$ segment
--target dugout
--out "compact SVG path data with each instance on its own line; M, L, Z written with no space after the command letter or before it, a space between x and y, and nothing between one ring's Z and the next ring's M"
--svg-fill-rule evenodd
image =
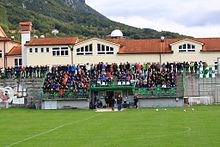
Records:
M153 92L150 88L141 88L135 87L135 84L131 81L121 81L113 83L107 84L109 83L96 81L96 83L91 83L92 86L89 88L90 94L90 104L95 105L99 105L94 103L96 102L102 103L102 107L108 107L109 98L110 100L113 96L113 98L117 98L119 95L122 96L123 102L126 101L127 106L125 107L133 107L133 99L134 95L137 95L139 101L138 102L138 106L142 108L163 107L182 107L184 106L183 93L183 89L182 76L178 78L178 86L176 87L169 88L155 87Z

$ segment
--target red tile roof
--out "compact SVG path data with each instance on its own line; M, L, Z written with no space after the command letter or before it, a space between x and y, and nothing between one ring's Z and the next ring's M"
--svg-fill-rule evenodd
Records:
M32 25L32 22L20 22L19 25Z
M108 41L118 44L120 44L119 54L131 54L152 53L172 53L171 47L170 44L183 40L183 38L171 39L165 39L162 43L160 39L153 39L133 40L129 40L121 38L119 39L105 39ZM37 38L32 39L29 43L25 44L31 46L44 45L65 45L74 44L77 42L78 38L72 37L70 38L42 38L36 39ZM203 43L203 50L201 51L207 52L216 51L220 51L220 38L191 38L189 39L194 40ZM8 54L9 56L12 55L21 55L21 46L14 46Z
M8 56L21 55L22 53L22 51L20 50L22 50L21 47L22 46L15 46L7 53L7 57Z
M150 53L172 53L171 49L170 44L176 41L178 41L178 39L167 39L163 41L162 43L160 39L152 39L134 40L128 40L124 39L120 38L122 39L107 39L107 41L110 41L119 44L121 44L121 47L119 51L119 54L133 54Z
M171 46L169 45L178 41L184 40L184 38L179 38L165 39L162 43L160 39L152 39L134 40L129 40L121 38L119 39L105 39L108 41L122 45L121 46L119 52L119 54L132 54L151 53L172 53ZM188 40L192 40L203 43L204 44L203 49L202 51L206 52L215 51L220 51L220 38L191 38Z
M0 41L8 41L13 42L19 44L20 44L20 42L16 40L12 40L12 39L5 37L1 37L0 35Z
M68 38L33 38L29 41L31 42L26 43L25 46L36 46L51 45L75 45L73 44L77 43L78 39L77 37L70 37Z
M10 41L10 39L6 37L1 37L0 35L0 41Z
M199 41L203 43L204 43L202 51L205 52L220 51L220 38L195 38L195 40Z

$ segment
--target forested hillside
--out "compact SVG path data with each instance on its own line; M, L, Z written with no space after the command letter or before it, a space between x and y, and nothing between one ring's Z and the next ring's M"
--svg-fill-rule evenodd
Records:
M107 18L93 9L87 5L84 0L0 0L0 24L9 35L14 35L20 36L16 33L12 34L8 31L11 29L18 30L18 23L22 21L33 21L33 33L37 35L44 34L48 37L54 35L50 32L54 29L60 30L57 36L79 36L80 38L96 36L97 37L105 37L110 34L112 30L116 29L120 29L124 34L127 38L139 39L144 38L158 38L162 35L168 37L185 37L176 33L166 32L160 32L150 29L141 29L133 27L112 21Z

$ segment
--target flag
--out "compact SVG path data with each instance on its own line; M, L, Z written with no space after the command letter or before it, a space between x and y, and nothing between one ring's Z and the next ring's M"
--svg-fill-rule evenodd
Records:
M197 77L200 78L215 78L216 76L216 71L214 66L209 66L211 67L201 67L199 68Z

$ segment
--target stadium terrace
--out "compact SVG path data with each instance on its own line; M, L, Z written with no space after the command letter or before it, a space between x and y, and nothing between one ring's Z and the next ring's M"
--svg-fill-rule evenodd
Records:
M199 78L215 78L218 68L217 64L220 56L220 38L166 38L162 36L160 39L151 39L133 40L125 38L120 30L114 30L108 38L97 38L97 37L81 40L77 37L59 38L46 38L43 34L40 38L36 37L32 37L32 22L20 22L21 43L8 38L4 32L0 27L0 52L1 78L6 79L14 78L18 80L17 90L19 90L19 84L21 79L44 79L37 83L43 83L40 88L42 89L42 108L46 109L53 104L53 109L57 109L61 108L75 100L71 98L82 98L70 106L73 107L87 108L108 107L112 106L112 99L116 98L120 98L121 105L125 103L124 107L128 107L127 103L138 106L134 99L139 100L139 107L171 106L182 107L184 104L184 90L186 74Z

